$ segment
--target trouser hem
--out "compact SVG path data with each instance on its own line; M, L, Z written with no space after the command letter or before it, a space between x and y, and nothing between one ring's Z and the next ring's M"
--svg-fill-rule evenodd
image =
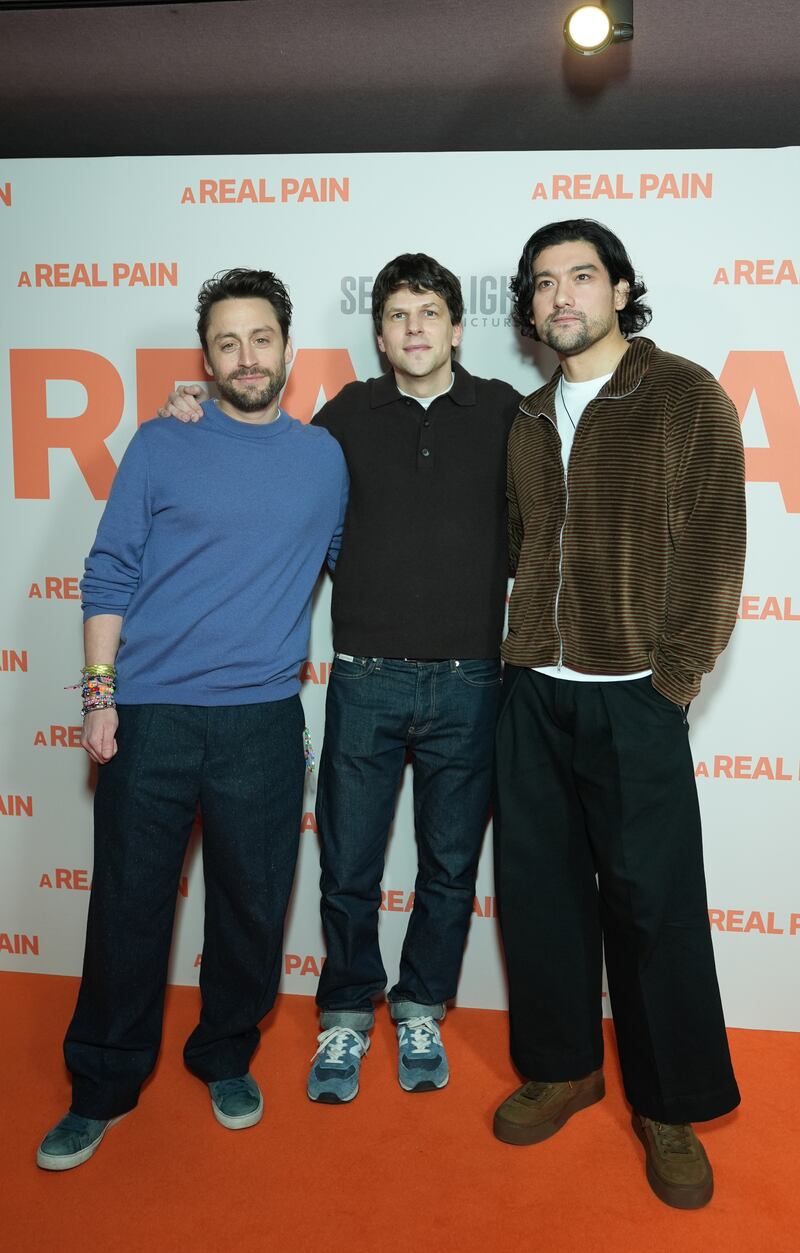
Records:
M586 1055L560 1056L556 1059L551 1055L520 1054L512 1051L512 1060L518 1071L528 1080L551 1083L574 1081L584 1078L603 1066L603 1055L592 1057Z
M445 1003L425 1004L407 1000L389 1001L391 1018L394 1022L417 1017L428 1017L436 1021L442 1021L446 1014L446 1007Z
M670 1124L681 1124L708 1121L722 1116L730 1112L740 1104L741 1098L738 1088L734 1085L706 1093L679 1096L659 1101L645 1095L639 1097L632 1093L625 1094L635 1112L654 1121Z
M367 1032L374 1026L374 1010L362 1011L339 1010L333 1009L322 1009L320 1016L320 1024L323 1031L335 1027L347 1027L358 1032Z

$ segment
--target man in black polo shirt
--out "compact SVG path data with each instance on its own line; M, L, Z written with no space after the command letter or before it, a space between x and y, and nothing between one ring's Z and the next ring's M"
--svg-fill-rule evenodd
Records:
M399 1041L399 1083L407 1091L435 1090L448 1082L448 1066L438 1026L456 989L473 904L475 876L490 797L494 731L500 688L499 653L508 570L505 490L507 437L521 397L505 383L474 378L452 359L462 335L463 298L457 277L425 254L403 254L383 268L373 286L372 309L378 344L392 368L380 378L349 384L313 419L332 433L344 450L350 476L350 497L333 589L334 662L330 674L318 790L317 819L322 851L322 917L327 953L317 993L322 1029L308 1082L309 1098L338 1104L354 1099L374 1017L374 1003L387 985L378 942L378 912L386 843L407 753L412 755L418 871L397 982L387 994ZM192 389L183 389L162 412L188 416Z
M317 994L323 1029L307 1086L310 1099L333 1103L348 1101L358 1093L359 1069L374 1018L373 1002L387 984L378 943L378 915L385 848L407 752L412 754L418 873L397 981L387 995L399 1035L399 1084L411 1092L444 1087L449 1073L438 1025L456 988L473 902L476 870L490 797L493 739L501 677L498 657L508 571L505 500L505 443L520 400L510 385L474 378L452 359L462 335L463 301L459 280L425 254L404 254L383 268L373 286L372 311L380 348L392 369L380 378L349 384L314 418L340 441L351 477L351 495L333 589L334 661L329 682L316 814L322 849L322 914L327 953Z

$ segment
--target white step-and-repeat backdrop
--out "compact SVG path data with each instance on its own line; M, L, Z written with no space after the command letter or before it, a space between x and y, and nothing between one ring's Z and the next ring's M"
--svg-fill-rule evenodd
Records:
M236 265L272 268L288 283L295 305L295 356L283 406L304 421L346 382L381 370L370 319L371 280L385 262L403 250L429 252L462 277L467 309L461 360L474 373L506 379L525 393L539 386L555 365L550 352L522 339L510 325L508 283L527 236L549 220L596 217L619 233L649 288L655 315L649 334L663 347L701 362L719 378L739 408L747 450L749 555L734 640L691 710L692 741L704 820L710 915L728 1023L737 1026L800 1030L800 738L797 713L800 628L800 349L797 338L800 255L797 250L798 151L696 151L663 152L314 155L24 161L0 163L0 267L2 338L0 361L0 503L4 556L0 610L0 969L79 974L92 862L90 769L78 742L78 694L64 687L77 681L82 656L78 582L113 475L137 422L148 420L175 382L202 379L193 313L198 287L213 272ZM318 856L313 779L308 784L297 880L286 936L283 991L312 994L324 956L318 914ZM487 838L459 995L462 1005L502 1009L505 995ZM405 779L388 854L381 910L381 940L390 977L395 973L416 870L409 778ZM189 985L197 980L202 940L203 884L197 837L189 848L178 904L171 979ZM322 582L317 597L302 699L318 751L330 658L329 585Z

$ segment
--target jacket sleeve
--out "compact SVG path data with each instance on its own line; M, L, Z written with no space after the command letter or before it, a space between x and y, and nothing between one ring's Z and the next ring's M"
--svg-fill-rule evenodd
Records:
M83 615L85 620L98 614L117 614L123 618L140 580L143 553L151 525L152 515L145 441L141 429L133 437L118 468L93 546L85 562L85 570L81 585Z
M693 383L675 404L666 424L668 508L671 554L664 625L652 656L653 684L663 695L679 704L687 704L698 693L703 673L710 672L729 640L736 618L743 577L746 542L744 455L739 418L731 400L710 375Z

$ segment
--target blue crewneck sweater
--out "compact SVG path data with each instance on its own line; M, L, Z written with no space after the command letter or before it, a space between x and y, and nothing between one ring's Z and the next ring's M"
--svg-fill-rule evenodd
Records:
M84 615L117 614L124 618L117 660L119 704L167 703L201 705L239 705L282 699L299 691L298 671L307 655L311 593L325 558L333 565L338 552L348 489L347 471L339 444L324 430L299 423L281 411L273 423L256 426L227 417L214 401L207 401L202 421L187 425L173 419L152 419L137 430L120 464L81 583Z

